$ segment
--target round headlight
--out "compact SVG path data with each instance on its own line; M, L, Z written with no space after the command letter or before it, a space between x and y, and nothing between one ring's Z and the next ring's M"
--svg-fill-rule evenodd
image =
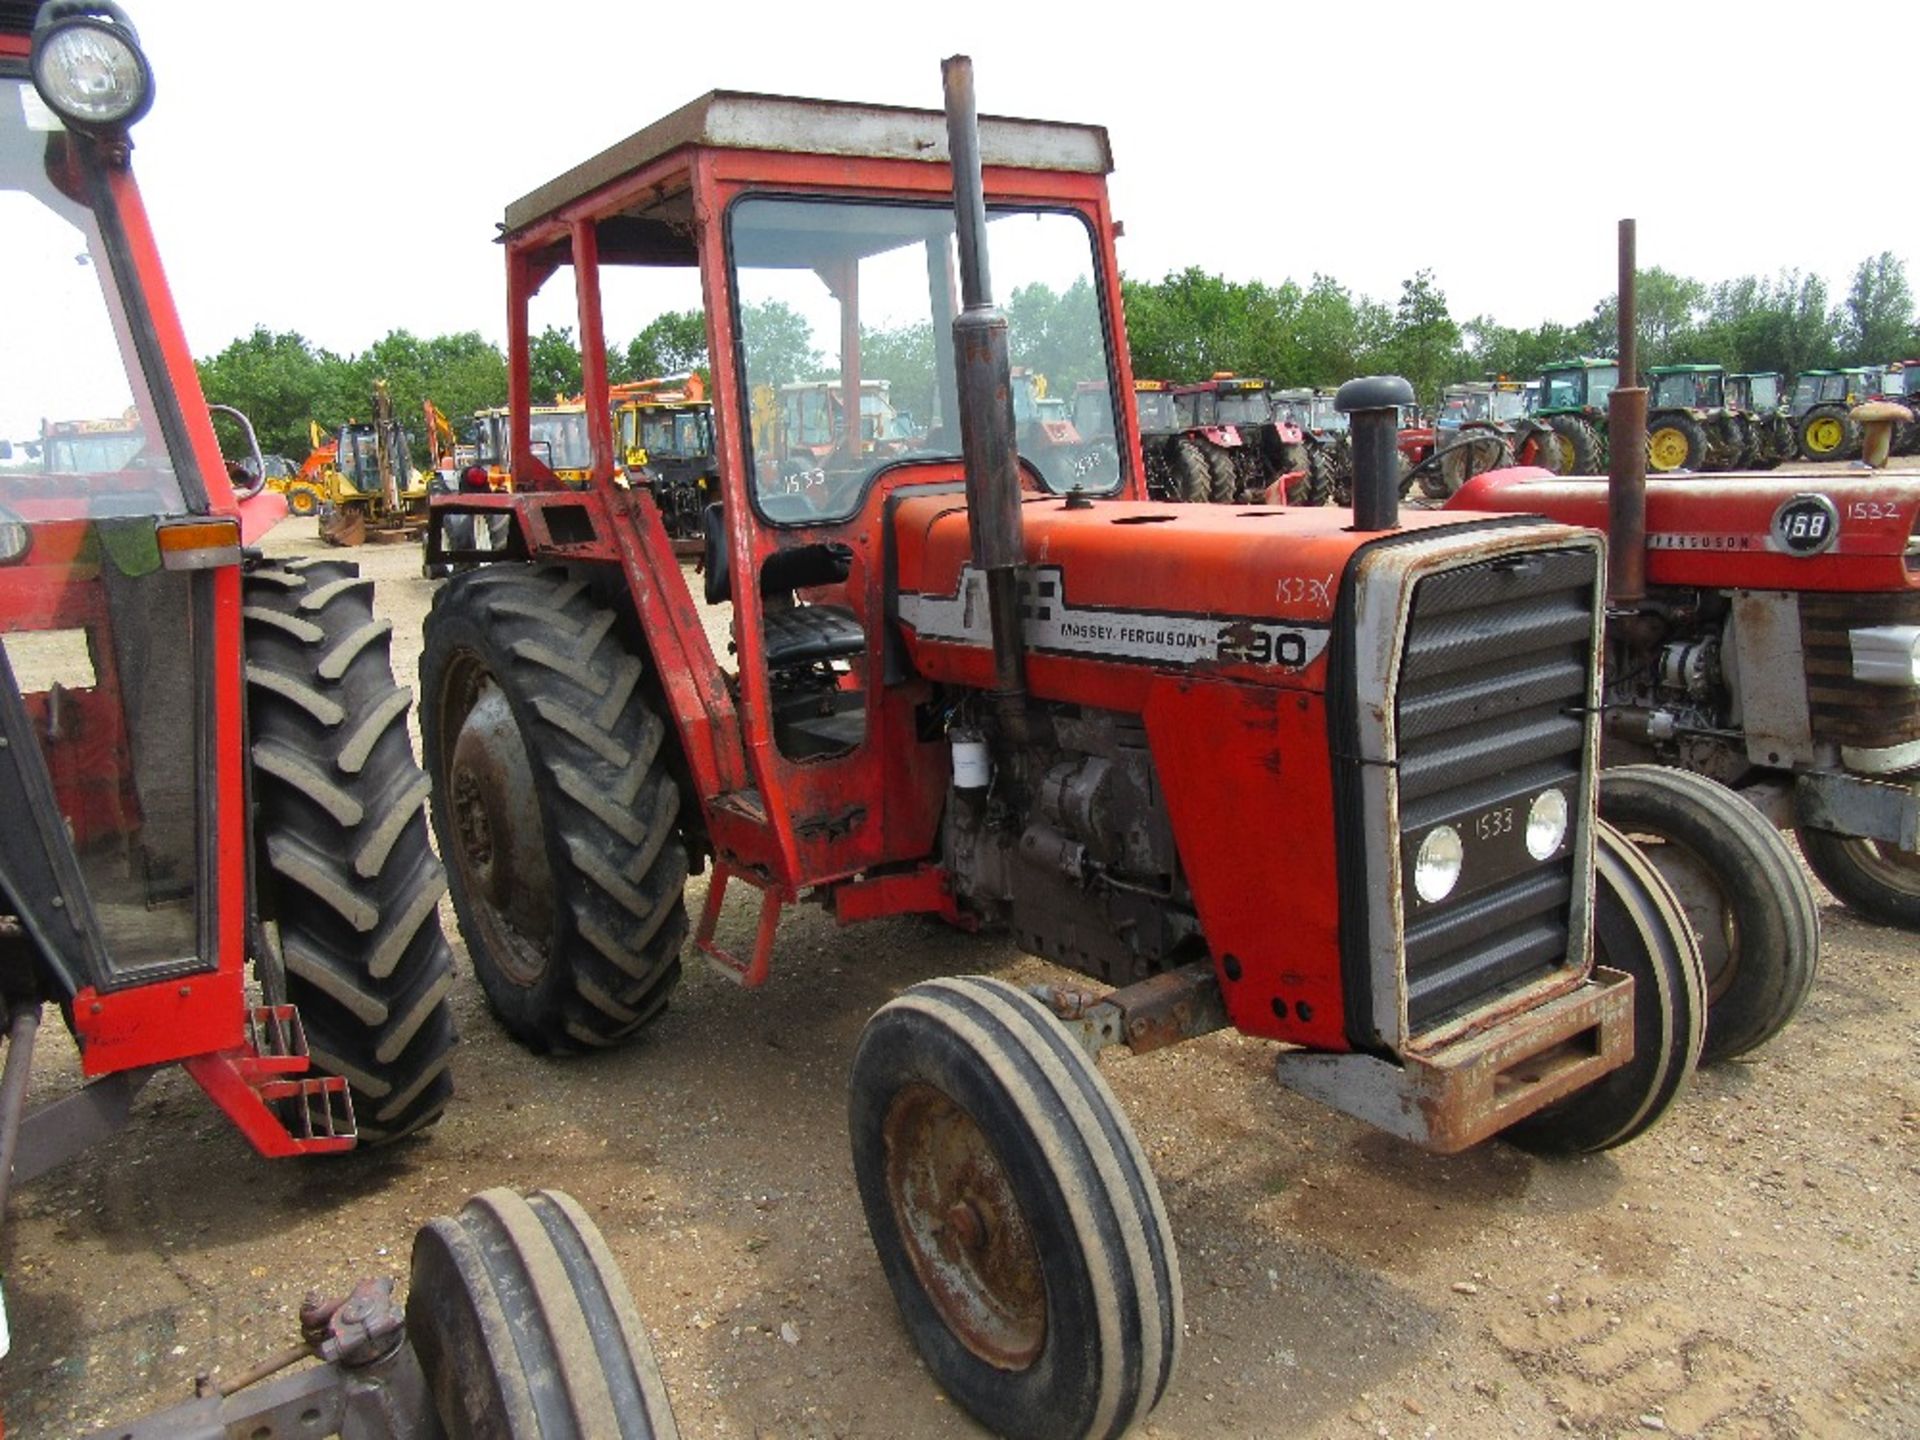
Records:
M12 564L24 558L31 547L32 533L28 526L13 516L0 511L0 566Z
M1528 852L1534 859L1544 861L1556 853L1564 841L1568 830L1569 808L1564 794L1558 790L1547 790L1536 796L1529 809L1525 837Z
M64 121L80 129L115 129L128 127L147 112L153 97L152 72L133 35L107 17L83 15L57 21L34 36L31 65L35 86L44 101Z
M1414 871L1414 886L1420 898L1429 903L1435 903L1446 898L1454 889L1460 877L1463 859L1463 847L1460 835L1451 825L1439 825L1428 833L1418 848Z

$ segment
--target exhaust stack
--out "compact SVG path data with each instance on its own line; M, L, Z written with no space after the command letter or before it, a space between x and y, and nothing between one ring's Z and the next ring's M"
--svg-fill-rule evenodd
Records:
M1415 393L1409 381L1397 375L1361 377L1343 383L1335 397L1335 409L1351 417L1354 519L1352 528L1357 531L1382 531L1397 528L1399 494L1397 452L1398 407L1414 404Z
M986 220L972 64L968 56L953 56L941 64L953 182L963 309L953 323L961 429L973 563L985 575L995 666L994 708L1009 742L1019 747L1025 739L1024 649L1020 617L1020 576L1025 560L1020 486L1006 316L993 305L986 241Z
M1609 470L1608 524L1609 538L1609 603L1615 607L1633 607L1645 598L1646 544L1646 451L1648 391L1638 384L1637 356L1636 221L1630 218L1619 221L1618 354L1621 383L1610 393L1608 406Z

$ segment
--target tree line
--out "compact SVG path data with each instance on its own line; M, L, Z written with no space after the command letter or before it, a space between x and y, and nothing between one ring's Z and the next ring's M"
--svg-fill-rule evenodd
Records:
M1548 363L1575 355L1614 353L1618 299L1605 294L1581 321L1515 329L1487 316L1456 319L1430 271L1417 271L1391 303L1356 294L1330 277L1315 275L1309 284L1239 281L1191 267L1156 280L1122 280L1134 372L1139 377L1189 382L1219 371L1264 376L1284 385L1332 386L1361 373L1401 373L1430 401L1445 383L1493 374L1532 376ZM1733 371L1801 370L1920 357L1920 332L1903 263L1885 251L1860 262L1845 296L1831 302L1823 279L1794 270L1707 283L1654 268L1638 273L1641 363L1716 362ZM476 331L424 339L398 329L357 355L342 356L314 346L298 333L260 329L198 364L207 399L246 411L267 451L301 459L308 451L310 421L327 433L349 420L371 418L374 381L383 380L424 461L423 401L431 400L459 426L476 411L505 404L507 382L504 355ZM1094 297L1082 281L1061 295L1035 285L1015 292L1006 303L1015 349L1061 387L1098 359L1081 353ZM622 346L609 345L609 378L616 382L706 367L706 326L698 310L663 313ZM742 326L754 339L756 383L780 383L832 373L804 318L776 301L749 308ZM895 376L894 400L904 410L931 402L930 327L924 323L862 333L869 373ZM538 401L581 393L581 359L570 328L549 326L530 341L532 392Z

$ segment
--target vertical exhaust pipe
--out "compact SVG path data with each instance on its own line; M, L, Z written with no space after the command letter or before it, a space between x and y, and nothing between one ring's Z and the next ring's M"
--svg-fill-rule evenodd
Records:
M1350 416L1353 469L1354 531L1382 531L1397 528L1399 494L1397 452L1398 407L1413 405L1416 396L1410 383L1401 376L1386 375L1356 378L1343 384L1335 396L1335 409Z
M1630 218L1619 221L1618 352L1621 384L1610 393L1608 410L1609 462L1608 526L1609 532L1609 603L1615 607L1633 607L1645 598L1646 546L1646 500L1648 391L1640 386L1637 365L1637 250L1636 220Z
M1025 560L1021 498L1006 316L993 305L987 250L985 209L972 64L968 56L953 56L942 63L963 308L952 324L973 564L985 575L995 668L995 710L1007 741L1017 747L1025 741L1024 648L1020 616L1020 579Z

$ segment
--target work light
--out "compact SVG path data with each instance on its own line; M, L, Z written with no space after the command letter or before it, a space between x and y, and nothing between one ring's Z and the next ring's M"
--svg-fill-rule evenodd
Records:
M32 37L31 68L35 87L46 104L67 124L82 131L110 131L128 128L146 113L153 99L153 77L132 25L116 5L53 0L42 11Z

